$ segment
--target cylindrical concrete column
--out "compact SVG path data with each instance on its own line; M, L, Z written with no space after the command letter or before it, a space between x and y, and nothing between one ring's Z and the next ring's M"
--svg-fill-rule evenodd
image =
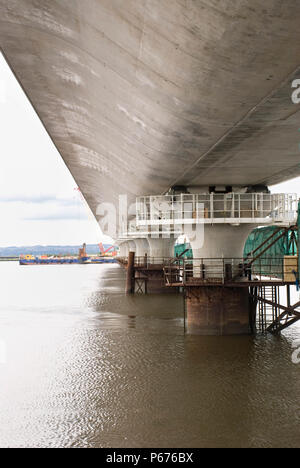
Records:
M141 238L139 239L135 239L136 251L136 256L139 257L145 257L146 254L149 255L150 249L148 240L145 238Z
M175 241L173 235L172 237L164 239L165 238L153 238L149 237L148 239L150 250L150 257L153 258L165 258L174 257L174 247Z
M176 293L178 289L172 288L167 288L165 285L163 266L163 260L174 256L174 236L165 239L163 238L147 238L146 242L145 244L145 239L136 239L137 251L140 255L140 257L144 257L147 253L147 257L143 265L147 265L146 274L147 290L149 294ZM138 272L135 274L144 276L145 272Z
M119 257L128 257L129 250L129 246L127 242L122 242L119 246Z
M248 236L255 227L254 225L245 224L237 226L234 226L226 224L217 224L213 225L204 225L203 238L199 239L191 240L191 246L193 250L193 258L242 258L244 246Z
M193 259L194 277L201 277L202 273L201 271L203 263L202 259L219 259L223 258L228 259L242 259L244 246L247 238L253 227L252 225L246 225L234 226L226 224L216 224L212 226L208 225L204 226L203 234L200 238L191 241L191 245L193 252ZM207 274L209 268L214 269L213 261L210 266L207 261L206 270Z
M136 245L135 240L129 240L127 241L128 245L129 252L136 252Z

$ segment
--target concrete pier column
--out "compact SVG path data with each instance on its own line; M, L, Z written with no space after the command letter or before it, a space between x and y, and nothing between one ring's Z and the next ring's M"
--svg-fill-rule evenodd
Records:
M136 252L136 245L135 240L129 240L127 241L128 245L129 252Z
M248 288L226 287L222 285L213 285L217 275L221 275L218 281L222 281L222 275L225 269L222 259L235 259L233 267L238 269L238 259L243 259L243 251L246 240L254 225L246 225L234 226L226 224L216 224L212 226L204 226L204 238L200 241L191 241L194 259L193 264L193 277L203 279L212 285L193 286L186 288L187 332L192 334L213 335L250 334L253 329L253 313Z
M129 250L129 246L127 242L122 242L119 246L119 257L128 257Z
M149 245L150 249L150 257L153 258L165 258L174 257L174 248L175 240L173 236L170 237L170 238L163 239L165 238L148 238Z
M167 288L165 285L163 266L163 260L174 256L174 242L175 244L174 236L165 239L163 238L147 238L147 244L143 243L143 248L137 241L137 250L144 253L140 256L147 254L147 268L142 272L137 273L144 277L146 276L147 286L147 292L150 294L172 294L178 292L176 288ZM144 250L148 244L148 251Z
M225 335L248 334L253 330L251 320L251 307L248 288L230 288L219 286L203 286L199 287L191 287L186 288L187 333L191 334L208 335Z
M214 261L204 263L201 259L218 259L225 258L229 259L233 258L238 259L242 259L244 246L249 233L253 230L253 225L246 225L234 226L226 224L216 224L212 226L204 225L203 238L194 240L190 242L193 253L194 263L193 261L194 277L201 277L203 266L206 268L206 274L209 274L209 269L214 270Z
M136 251L136 256L139 257L145 257L146 253L148 256L150 252L149 244L148 240L145 238L141 238L139 239L135 239Z
M255 226L247 224L236 226L225 224L217 224L213 225L204 225L203 238L190 241L193 252L193 258L242 258L244 246L248 236Z

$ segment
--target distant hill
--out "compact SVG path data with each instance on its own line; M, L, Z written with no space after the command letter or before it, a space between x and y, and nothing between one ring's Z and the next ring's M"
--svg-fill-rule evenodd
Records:
M8 247L0 247L0 257L17 257L20 255L25 255L30 254L38 256L39 255L77 255L79 250L83 245L73 246L38 246L26 246L18 247L14 246ZM99 254L99 245L95 244L87 245L87 254ZM105 250L109 248L112 244L102 244Z

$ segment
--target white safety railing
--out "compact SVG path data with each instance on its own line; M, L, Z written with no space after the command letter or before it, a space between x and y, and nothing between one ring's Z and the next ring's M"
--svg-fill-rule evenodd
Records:
M289 225L296 221L297 217L297 206L298 202L296 194L241 193L213 194L189 194L158 196L145 196L137 198L136 205L136 227L151 226L185 224L205 224L224 223L235 224L246 223L265 224L276 223Z
M145 225L144 223L137 225L137 221L138 220L134 219L128 222L127 231L123 225L123 230L119 233L118 238L121 241L128 240L136 238L144 237L161 238L169 238L172 236L179 237L183 232L179 225L174 224L170 225L165 224L162 226L157 225L153 226L150 224Z

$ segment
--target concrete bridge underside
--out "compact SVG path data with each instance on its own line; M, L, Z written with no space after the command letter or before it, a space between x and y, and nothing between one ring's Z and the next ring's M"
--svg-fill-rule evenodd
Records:
M193 186L212 184L240 185L273 184L300 175L299 152L299 106L291 102L291 83L294 78L300 78L300 3L293 0L222 0L0 0L0 47L95 214L98 202L116 200L119 194L127 194L133 200L136 195L165 193L174 184Z
M7 60L23 87L95 215L100 202L118 202L119 195L128 195L130 202L140 195L164 194L173 186L188 186L194 194L199 186L222 185L239 187L269 185L300 175L299 152L299 106L292 103L292 81L300 76L300 2L287 0L146 0L0 0L0 46ZM199 288L186 296L188 325L194 334L249 333L253 312L248 290L237 292L234 287L225 292L214 288ZM233 235L231 227L210 227L203 248L204 254L229 254L240 258L243 240L241 226ZM172 255L172 239L148 239L127 240L122 249L127 256L129 249L140 255L147 253L156 257ZM230 242L225 245L222 229L231 229ZM163 282L161 270L154 289ZM199 242L192 249L202 254ZM233 241L235 235L241 242Z

